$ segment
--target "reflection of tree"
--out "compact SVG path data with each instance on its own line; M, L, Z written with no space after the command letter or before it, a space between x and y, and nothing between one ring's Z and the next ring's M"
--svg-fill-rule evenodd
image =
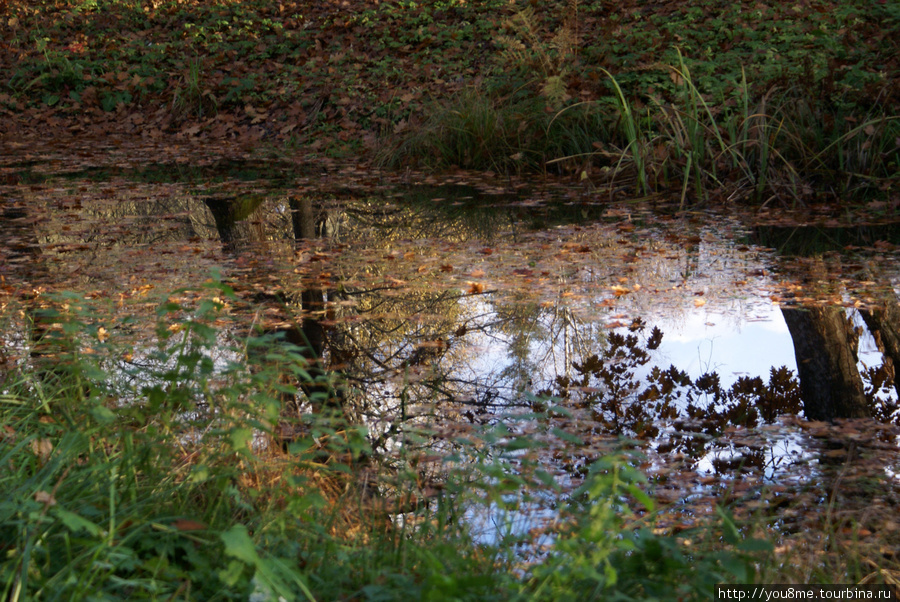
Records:
M353 301L352 316L343 314L341 323L333 329L329 340L332 360L338 361L353 390L357 391L357 409L366 418L377 422L390 421L403 414L407 416L431 412L433 404L452 403L461 397L460 386L449 375L457 365L461 350L458 341L459 291L406 291L386 296L385 291L358 289L344 292L345 298Z
M767 383L760 378L741 377L727 389L723 388L716 373L707 373L694 380L674 366L664 369L654 365L646 378L638 375L651 360L650 351L659 347L663 334L655 327L643 342L639 335L643 328L641 321L636 321L628 334L611 332L607 346L602 353L589 355L579 362L573 362L574 374L557 377L553 388L540 392L545 396L553 396L560 400L560 404L576 414L578 433L588 440L612 434L653 441L660 452L680 451L695 459L717 450L716 438L729 426L755 427L759 422L772 423L782 414L796 414L801 407L797 382L786 368L772 369ZM761 464L762 454L745 454L735 462L745 466ZM722 456L713 463L723 468L728 462Z
M16 278L35 283L30 293L23 295L25 314L23 342L30 347L30 356L36 373L41 378L52 375L59 355L63 349L60 344L59 329L54 309L40 290L47 275L48 263L42 249L36 227L39 222L36 216L30 214L25 205L9 203L0 207L0 265L2 269L0 275L7 276L7 271L15 273ZM12 349L16 345L16 335L7 331L4 336Z
M499 321L494 329L505 337L509 363L500 373L511 396L518 397L524 391L532 391L546 384L561 374L569 375L575 358L588 356L600 348L606 338L605 334L594 322L580 320L562 298L551 306L541 306L526 294L518 293L509 296L503 301L497 301L492 304Z
M803 259L783 265L783 272L803 287L804 296L830 300L831 306L782 308L783 316L792 336L806 415L811 419L822 420L873 416L886 419L893 406L890 401L879 399L877 393L893 379L894 357L900 357L900 339L897 335L897 299L889 287L889 275L874 273L884 264L877 260L847 261L847 247L878 247L886 241L897 241L900 230L896 225L842 227L803 226L799 227L758 227L755 232L758 242L777 248L782 256L796 256ZM884 365L877 369L867 368L862 376L859 371L857 353L858 336L846 311L841 307L839 294L856 292L840 290L846 273L866 273L867 284L859 282L856 286L888 287L887 299L880 303L881 307L860 311L861 316L884 354ZM871 386L867 392L864 377Z
M55 193L45 190L27 195L29 206L42 217L33 226L45 265L46 282L54 286L83 290L85 286L101 286L109 293L127 291L143 281L176 289L186 283L178 277L186 270L198 268L197 256L190 251L174 252L190 241L199 251L214 229L207 224L213 220L200 199L188 194L172 194L169 188L156 194L154 190L110 187L91 195L73 195L68 191Z
M896 368L900 365L900 309L895 298L879 307L872 307L868 309L861 310L861 314L869 330L875 338L879 349L884 355L884 363L887 369L887 376L893 381L895 389L900 398L900 385L897 381L895 375Z
M16 271L26 279L40 282L43 278L43 273L46 267L41 259L41 249L35 227L39 220L37 216L30 216L25 205L12 202L0 205L0 259L0 267L1 273Z
M841 307L818 306L809 308L782 308L783 315L793 340L805 415L811 420L831 420L835 418L849 418L869 416L861 377L857 365L856 352L858 337Z
M273 298L287 310L296 309L299 317L289 319L290 326L280 326L274 330L296 347L305 359L304 376L296 383L317 411L325 408L342 410L344 393L342 388L334 386L334 380L325 361L328 333L324 324L329 282L323 280L317 272L304 277L299 291L278 290ZM247 253L252 257L254 252L260 253L263 247L257 246L272 235L265 231L255 232L249 228L251 219L263 204L264 198L257 195L205 198L205 203L212 213L218 235L226 251L233 254ZM287 199L290 210L290 226L295 242L306 241L326 232L319 226L323 210L308 197ZM256 277L274 276L267 269L257 271ZM268 216L260 216L263 221Z
M211 212L214 219L219 238L226 249L233 250L237 240L249 241L250 237L245 233L242 237L237 233L240 226L247 227L247 220L259 206L263 199L259 196L246 196L242 197L206 197L204 202Z
M900 385L896 377L896 370L900 363L900 310L896 296L892 294L882 305L865 309L860 312L879 349L883 355L883 363L881 368L868 370L872 385L868 401L873 414L881 420L900 420ZM892 384L898 400L878 399L876 395L879 389Z

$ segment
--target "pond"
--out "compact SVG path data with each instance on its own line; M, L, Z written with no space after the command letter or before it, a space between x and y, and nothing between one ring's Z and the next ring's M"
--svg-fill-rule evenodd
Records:
M207 281L235 291L217 336L235 341L253 330L280 336L302 347L309 362L297 395L285 400L285 412L307 413L334 406L355 424L364 425L374 453L387 465L411 448L430 451L439 459L458 451L453 442L477 429L504 426L495 439L499 450L512 435L526 435L543 444L536 450L514 450L511 459L529 457L560 482L575 486L593 459L626 443L641 450L654 495L671 513L665 524L678 528L730 500L749 513L789 495L813 511L840 493L848 516L871 504L889 506L897 501L897 401L893 369L900 356L897 292L900 226L887 220L852 224L832 216L779 205L746 212L735 208L682 212L658 200L621 202L579 186L466 173L440 178L418 174L382 174L339 164L306 165L273 160L209 159L178 149L158 149L165 160L151 164L109 149L6 155L0 171L0 262L6 370L20 369L44 355L23 317L61 291L79 292L107 313L91 316L106 337L130 349L120 364L123 375L152 358L160 302L191 297ZM519 528L530 529L553 516L557 493L518 507ZM816 517L782 517L783 533L802 533ZM440 481L441 462L419 466L426 484ZM494 530L499 514L470 520ZM870 531L885 527L885 514L871 514ZM295 435L287 425L280 433L288 443ZM864 496L853 479L870 483Z

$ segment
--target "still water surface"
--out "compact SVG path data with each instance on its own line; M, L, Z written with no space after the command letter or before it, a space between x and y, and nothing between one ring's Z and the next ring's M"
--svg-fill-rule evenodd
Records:
M155 305L178 288L196 286L215 274L235 290L240 301L233 311L246 317L246 325L306 337L324 373L341 382L344 406L387 454L403 443L392 434L398 421L484 426L511 414L544 410L555 402L570 409L571 417L558 423L586 443L583 461L550 446L547 461L558 474L576 478L601 444L622 435L644 441L650 470L667 471L671 460L694 477L658 488L662 498L689 500L705 475L755 474L763 484L815 476L816 459L811 440L790 421L803 417L793 336L782 307L839 307L859 335L858 368L869 400L890 417L897 396L890 380L876 380L884 359L860 309L896 305L898 227L888 224L852 228L833 223L772 225L778 212L753 215L726 211L677 214L645 204L612 204L586 190L474 178L394 181L347 167L327 173L279 163L230 163L188 168L182 163L137 166L133 161L88 168L61 157L16 161L7 156L0 198L4 301L10 308L42 291L71 290L109 302L110 317L132 315L136 326L111 332L140 353L151 346ZM748 422L714 410L767 398L770 415ZM758 376L760 385L751 392L724 393ZM29 345L25 333L7 333L6 345ZM716 376L718 389L696 385L706 374ZM775 386L772 373L783 367L784 386ZM547 510L534 507L532 517L544 517Z

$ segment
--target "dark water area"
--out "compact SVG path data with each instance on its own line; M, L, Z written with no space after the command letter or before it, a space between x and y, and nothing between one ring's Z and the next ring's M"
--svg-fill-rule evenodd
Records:
M550 431L568 434L542 448L543 464L559 476L577 481L591 460L627 439L644 451L658 499L684 505L729 491L734 498L757 499L760 488L784 488L822 479L826 466L866 449L887 489L895 491L897 402L893 369L900 356L896 224L853 226L767 225L734 210L676 213L645 203L611 203L589 190L537 182L512 183L487 176L439 178L386 176L347 168L308 168L267 161L141 164L132 160L98 167L58 158L4 163L0 189L0 269L6 370L26 369L34 338L22 317L54 291L73 291L89 297L109 312L96 318L138 358L152 349L158 304L185 287L195 287L215 276L237 293L230 310L242 326L224 328L219 337L242 337L251 329L278 334L306 349L314 382L303 383L291 406L302 413L324 400L367 429L374 451L388 457L407 442L399 436L407 424L431 428L432 438L415 444L445 451L467 429L509 421L511 431L540 438Z

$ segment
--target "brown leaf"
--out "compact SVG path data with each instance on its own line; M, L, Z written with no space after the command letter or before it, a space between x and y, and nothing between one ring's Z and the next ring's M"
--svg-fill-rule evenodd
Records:
M34 493L34 500L47 506L53 506L57 503L54 497L51 493L41 490Z
M48 439L44 438L42 439L36 439L31 442L31 446L32 450L37 456L43 460L47 460L53 449L53 443Z
M208 526L203 522L190 519L178 519L171 525L176 529L180 531L200 531L208 529Z

